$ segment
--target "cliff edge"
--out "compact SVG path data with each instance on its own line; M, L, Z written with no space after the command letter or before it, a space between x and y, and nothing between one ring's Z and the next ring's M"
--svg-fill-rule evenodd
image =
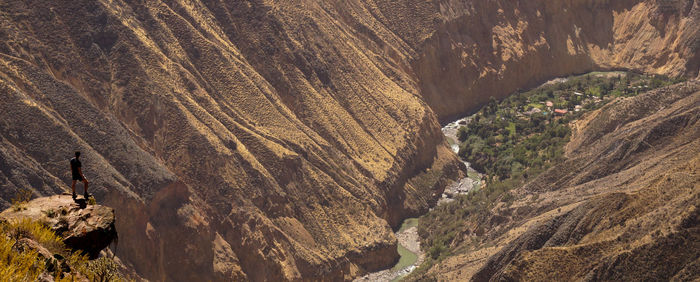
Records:
M77 281L117 281L124 278L123 273L124 267L113 257L106 255L100 256L103 250L117 239L114 210L108 207L91 204L81 197L74 201L70 195L58 195L54 196L38 198L31 201L17 201L8 209L0 213L0 252L2 256L0 263L0 271L5 279L12 281L62 281L66 280Z
M99 205L89 205L82 197L75 201L68 195L57 195L53 196L37 198L26 203L20 203L0 213L0 220L15 222L26 220L37 221L45 225L55 232L69 248L82 251L92 258L97 258L100 252L117 238L117 232L115 226L116 219L114 209Z

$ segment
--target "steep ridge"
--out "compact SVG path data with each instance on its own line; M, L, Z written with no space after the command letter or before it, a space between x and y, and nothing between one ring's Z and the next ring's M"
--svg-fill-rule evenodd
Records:
M391 1L387 0L319 1L50 1L30 1L0 1L0 173L0 203L4 208L20 187L32 187L37 196L63 192L68 177L66 163L73 150L83 151L85 169L99 199L118 210L117 226L121 239L118 255L144 277L154 280L254 280L345 279L387 266L396 260L396 241L390 229L402 219L426 211L449 181L462 175L461 166L444 141L437 121L497 96L554 75L599 68L632 68L659 73L698 75L698 2L674 0L668 7L653 1ZM562 9L585 11L573 23ZM600 22L591 17L612 7L614 13ZM637 48L642 41L655 43L648 48ZM603 35L593 35L592 30L602 30Z
M633 98L620 99L590 114L576 123L571 142L567 146L567 160L553 167L513 193L518 200L511 205L494 209L490 217L479 223L489 227L488 243L478 245L465 254L448 258L429 271L439 279L484 281L493 280L549 280L563 278L581 280L661 280L697 278L698 238L698 210L700 206L699 172L700 156L700 81L691 81L652 91Z
M617 1L597 0L475 1L445 0L439 3L441 23L434 34L422 44L420 55L413 64L420 81L421 93L442 122L463 116L477 106L485 104L491 96L499 98L518 90L533 87L551 78L599 70L624 69L675 76L680 75L699 77L700 61L700 3L692 0L653 0L647 1L627 0Z
M33 187L35 194L56 194L66 188L66 160L74 149L83 151L85 170L97 196L120 213L117 224L122 238L118 254L144 277L155 280L210 280L347 279L362 272L391 265L398 257L392 229L402 218L425 211L435 201L448 179L460 176L460 165L442 139L437 118L422 100L407 67L411 48L372 16L371 5L360 3L188 1L3 1L1 5L0 84L3 96L0 108L2 199L10 200L19 187Z

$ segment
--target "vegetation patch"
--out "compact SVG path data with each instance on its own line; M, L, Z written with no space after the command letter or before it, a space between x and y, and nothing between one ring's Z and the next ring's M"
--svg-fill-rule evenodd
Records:
M11 201L12 203L12 207L13 211L20 211L26 209L26 203L30 200L32 195L32 191L28 189L19 189Z
M619 97L631 97L650 90L680 82L683 79L671 79L661 76L652 76L621 72L608 73L598 73L569 77L559 83L547 84L533 90L513 94L499 102L493 98L472 117L470 123L460 128L457 135L460 142L459 156L470 163L474 169L486 175L485 188L473 191L466 195L457 196L454 201L439 206L420 218L418 229L422 248L428 253L425 262L408 279L417 277L426 278L427 271L434 264L449 256L467 251L471 246L488 244L486 233L494 231L489 229L508 220L501 214L493 213L494 209L507 210L516 197L508 191L523 185L541 173L564 160L564 146L571 137L570 123L586 113L599 108Z
M0 277L3 277L3 281L37 281L41 277L46 278L50 277L57 281L80 281L86 279L90 281L123 281L123 277L116 263L112 260L104 257L91 261L83 253L71 250L64 245L61 239L50 229L41 223L27 219L16 221L0 222Z

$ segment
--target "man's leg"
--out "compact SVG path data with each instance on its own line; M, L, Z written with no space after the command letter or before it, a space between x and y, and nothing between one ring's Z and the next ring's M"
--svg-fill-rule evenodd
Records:
M77 181L76 180L72 180L72 184L71 186L72 190L72 194L75 199L76 192L75 194L75 186Z
M84 189L84 195L87 196L89 195L88 191L88 187L89 181L88 183L87 179L83 179Z

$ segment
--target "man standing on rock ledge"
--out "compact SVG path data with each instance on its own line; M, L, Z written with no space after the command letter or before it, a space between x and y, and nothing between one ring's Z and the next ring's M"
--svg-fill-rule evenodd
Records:
M72 195L73 199L76 199L76 194L75 189L76 181L82 181L84 185L84 196L86 200L90 195L88 192L88 181L84 175L83 175L81 167L81 163L79 159L80 155L80 151L75 151L75 158L72 158L70 161L72 176Z

